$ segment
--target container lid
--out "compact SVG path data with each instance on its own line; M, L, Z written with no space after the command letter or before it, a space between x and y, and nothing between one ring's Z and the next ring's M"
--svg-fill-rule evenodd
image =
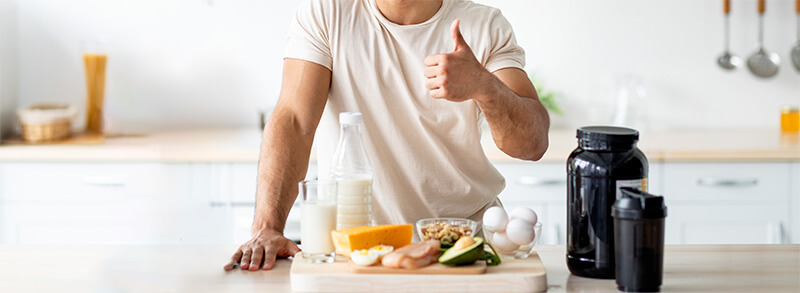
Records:
M787 105L781 108L782 113L800 112L800 107L795 106L791 106Z
M362 123L363 120L362 115L360 112L341 112L339 115L339 119L341 124L357 124Z
M625 219L656 219L665 218L667 214L667 209L664 203L662 196L653 195L630 187L621 187L622 197L616 201L612 208L612 216L616 218Z
M602 149L609 150L617 148L629 148L635 144L639 138L639 131L632 129L623 127L607 126L587 126L577 129L577 137L581 147L589 149Z

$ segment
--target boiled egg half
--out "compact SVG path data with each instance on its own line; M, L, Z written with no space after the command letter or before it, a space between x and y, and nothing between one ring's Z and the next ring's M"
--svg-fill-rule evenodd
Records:
M361 249L359 250L355 250L351 253L350 257L351 261L357 265L364 266L370 266L377 263L379 255L371 250L365 249Z

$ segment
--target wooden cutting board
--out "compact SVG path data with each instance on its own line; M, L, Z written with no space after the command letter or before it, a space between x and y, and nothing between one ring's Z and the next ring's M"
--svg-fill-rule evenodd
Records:
M471 265L465 266L448 266L438 263L433 264L419 269L395 269L387 268L381 265L377 265L366 267L356 265L352 263L348 263L349 272L356 274L420 274L424 275L437 274L482 274L486 272L487 266L485 261L478 261Z
M339 261L329 264L313 264L302 261L300 254L294 259L290 271L291 286L293 291L300 292L478 292L542 292L547 290L546 271L538 255L534 253L528 259L514 260L503 259L502 263L498 266L485 267L485 273L480 274L451 273L441 273L441 270L456 269L438 264L441 268L431 267L437 273L425 273L425 269L420 269L418 273L408 274L354 271L355 266L347 261Z

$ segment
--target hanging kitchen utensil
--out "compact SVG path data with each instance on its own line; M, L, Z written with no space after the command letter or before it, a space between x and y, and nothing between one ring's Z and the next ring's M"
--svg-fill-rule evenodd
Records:
M796 70L800 71L800 0L795 0L795 11L797 14L797 41L796 45L792 49L790 54L794 66Z
M727 70L734 70L742 65L742 60L737 56L731 53L729 49L730 40L729 25L730 0L723 0L724 24L724 44L725 50L723 54L719 57L717 61L720 67Z
M759 26L759 50L753 54L748 58L747 65L751 72L755 75L762 78L769 78L775 76L778 72L779 68L780 58L775 52L767 52L764 48L763 32L765 5L765 0L758 0Z

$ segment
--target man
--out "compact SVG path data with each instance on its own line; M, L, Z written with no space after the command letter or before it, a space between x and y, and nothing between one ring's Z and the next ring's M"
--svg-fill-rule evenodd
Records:
M271 269L276 257L287 257L299 252L298 247L282 235L286 217L297 195L297 184L306 174L312 142L317 131L318 166L324 179L337 140L339 111L363 112L364 143L373 168L373 223L378 224L412 223L421 218L446 216L479 219L486 208L498 204L496 196L504 187L504 179L487 159L480 144L480 120L485 117L496 145L508 155L525 160L539 160L547 148L548 116L523 68L525 52L517 45L510 25L498 10L467 1L449 0L308 0L301 3L293 23L286 49L280 98L264 132L260 157L256 207L251 239L237 250L224 269L231 270L239 263L244 270Z

